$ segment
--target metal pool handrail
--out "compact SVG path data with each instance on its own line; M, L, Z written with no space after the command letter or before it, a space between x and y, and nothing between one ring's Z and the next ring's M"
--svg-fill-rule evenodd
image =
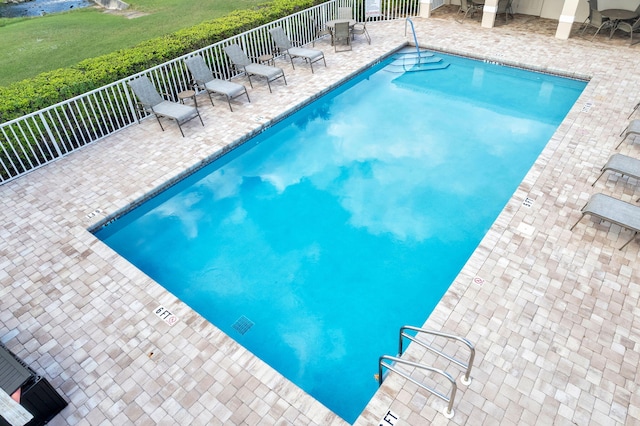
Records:
M378 382L380 387L383 381L383 368L385 368L396 373L439 398L448 403L447 407L442 411L446 418L452 418L454 414L453 405L458 386L452 376L445 371L396 357L384 355L379 358ZM451 383L451 390L449 396L447 396L439 392L435 389L425 385L412 378L409 374L396 369L390 364L385 363L384 360L388 360L396 363L403 364L433 372L443 376Z
M405 21L405 37L406 35L407 26L407 22L410 24L413 36L417 54L418 56L418 62L420 62L420 47L418 43L417 36L416 34L414 25L412 21L408 16Z
M404 337L432 352L437 354L458 365L466 369L465 375L462 377L461 382L466 385L471 384L471 379L470 375L475 357L475 349L473 344L465 338L447 333L424 329L412 326L404 326L400 328L399 345L399 356L403 355L404 349L403 347ZM465 363L449 355L406 333L405 330L409 330L432 335L442 337L460 342L467 346L470 350L469 362Z

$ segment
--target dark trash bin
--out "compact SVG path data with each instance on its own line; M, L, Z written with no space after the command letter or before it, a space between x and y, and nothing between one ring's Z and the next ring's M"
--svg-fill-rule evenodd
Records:
M0 388L9 395L13 395L16 391L20 390L20 404L35 417L24 426L35 426L44 425L62 410L68 404L44 377L40 376L20 359L0 343ZM0 426L11 426L8 422L0 414Z

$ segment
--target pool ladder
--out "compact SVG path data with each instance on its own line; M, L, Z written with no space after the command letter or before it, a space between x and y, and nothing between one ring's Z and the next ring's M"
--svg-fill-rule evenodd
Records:
M406 379L448 403L443 412L446 418L452 418L454 414L453 409L453 405L457 389L457 385L455 379L446 371L400 358L404 351L404 340L405 338L421 346L429 351L441 356L466 370L461 379L462 384L467 385L471 384L471 371L475 355L475 349L473 344L466 339L452 334L429 330L411 326L404 326L400 328L399 341L399 351L397 357L386 355L382 355L379 359L378 375L377 376L380 387L384 379L383 370L385 368L400 375ZM431 335L457 341L468 347L470 353L467 362L464 362L455 358L432 346L428 343L416 338L419 333ZM450 392L446 395L437 390L417 381L407 373L395 368L395 364L401 364L425 370L443 376L451 385ZM405 331L412 331L416 332L416 337L409 334ZM394 364L385 363L385 361L390 361Z

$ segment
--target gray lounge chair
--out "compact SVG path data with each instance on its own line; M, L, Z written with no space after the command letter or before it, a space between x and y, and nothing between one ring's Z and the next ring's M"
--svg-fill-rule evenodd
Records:
M624 134L623 138L615 148L617 150L624 140L626 140L629 135L640 135L640 120L636 119L630 121L629 125L621 132L620 137Z
M204 124L197 108L166 100L162 98L147 76L142 76L128 82L129 85L138 99L140 104L145 111L154 114L162 130L165 131L159 117L165 117L176 121L183 137L185 136L180 125L196 117L200 119L202 126Z
M640 180L640 160L622 154L616 153L611 156L605 165L601 168L601 173L591 186L594 186L599 179L603 176L606 171L611 171L635 178Z
M571 231L580 221L586 215L591 215L605 221L616 224L626 229L633 231L633 235L619 250L625 248L630 242L634 240L640 230L640 207L632 204L600 193L597 193L592 195L588 202L581 210L582 214L581 218L571 227Z
M321 50L297 47L294 47L292 43L285 33L282 27L275 27L269 31L277 48L282 52L287 54L290 59L292 67L295 69L293 58L301 58L309 63L312 73L314 72L312 63L322 60L326 68L326 62L324 54Z
M269 83L281 77L287 85L283 69L273 66L253 63L242 50L238 44L231 44L223 49L231 61L235 66L246 74L252 88L253 88L251 77L253 75L266 78L270 92L272 92L270 84Z
M220 79L215 78L211 70L206 64L203 57L199 55L194 56L186 59L185 63L191 74L194 80L196 87L201 90L206 90L209 96L212 106L214 106L212 94L218 94L226 97L230 110L233 111L231 103L231 99L245 94L250 103L250 98L244 85Z

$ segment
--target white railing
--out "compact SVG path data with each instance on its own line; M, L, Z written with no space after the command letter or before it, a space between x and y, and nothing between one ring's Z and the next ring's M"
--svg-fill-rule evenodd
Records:
M273 45L268 30L281 25L292 40L304 44L314 41L327 20L333 19L336 14L337 7L352 6L356 20L364 20L364 1L352 0L334 0L302 11L246 32L139 73L68 100L8 122L0 124L0 184L5 183L93 142L97 141L135 123L146 114L137 109L135 100L126 83L139 75L147 75L160 91L177 102L177 93L192 87L191 78L184 64L184 58L200 53L216 75L227 80L236 76L240 73L232 67L223 51L224 46L235 43L239 44L249 57L254 58L266 53L273 53ZM381 12L377 19L390 20L419 15L419 0L380 0Z

